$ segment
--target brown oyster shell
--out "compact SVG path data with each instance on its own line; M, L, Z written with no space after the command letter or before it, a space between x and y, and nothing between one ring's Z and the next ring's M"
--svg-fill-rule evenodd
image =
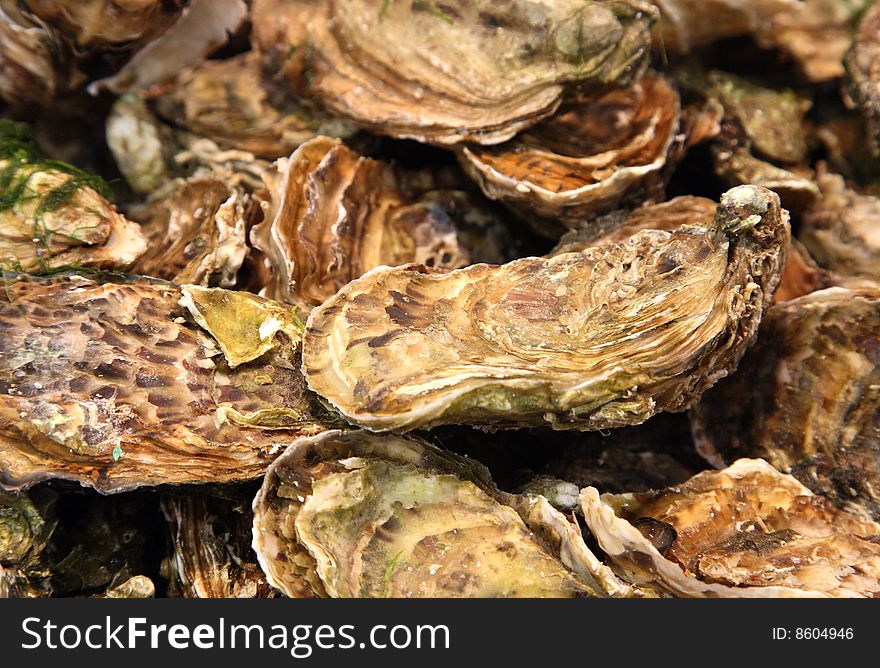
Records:
M581 492L581 506L589 528L618 571L634 582L656 585L680 597L875 597L880 588L880 525L842 510L810 491L790 476L783 475L763 460L741 459L722 471L700 473L684 484L659 491L639 494L601 495L592 487Z
M549 254L554 255L572 252L579 252L596 245L608 243L622 243L642 230L662 230L671 231L680 229L686 226L710 227L717 209L717 203L706 198L690 196L680 196L665 202L641 207L632 211L619 211L591 220L586 220L579 226L567 232Z
M844 56L852 43L855 20L873 0L804 0L798 10L779 12L757 27L756 39L761 46L779 49L794 61L805 78L812 82L827 82L844 76Z
M310 314L304 339L303 370L311 388L326 399L349 420L372 430L403 430L452 423L516 426L550 424L556 428L597 429L641 423L656 412L684 410L706 389L733 368L754 337L763 309L770 303L779 278L789 237L788 222L773 192L746 185L725 193L712 225L673 231L643 230L625 241L545 258L525 258L501 266L477 265L449 272L416 265L376 269L349 284Z
M702 73L684 68L678 73L682 86L701 97L716 102L724 111L718 135L714 137L711 145L716 174L729 186L744 184L760 185L777 192L786 208L798 211L809 205L818 195L819 191L806 164L807 140L805 117L812 103L793 91L772 89L745 78L717 70Z
M200 62L213 51L226 43L230 35L238 30L247 17L248 6L244 0L189 0L175 22L154 39L146 42L122 68L109 77L92 82L87 90L94 95L104 90L119 93L144 88L171 78L179 71Z
M777 17L798 16L802 4L797 0L650 0L659 10L659 18L654 45L660 50L675 53L685 53L696 47L703 46L725 38L756 33Z
M45 23L20 7L17 0L1 0L0 5L0 97L12 104L23 105L29 103L47 106L59 91L67 87L67 78L73 74L63 63L59 63L54 56L57 46L55 36Z
M707 226L714 216L718 204L709 199L691 196L681 196L659 204L647 205L632 211L620 211L592 220L586 220L578 227L567 232L549 254L554 255L569 252L580 252L589 247L607 243L620 243L641 230L652 229L671 231L688 226ZM788 249L781 279L774 295L774 301L785 301L832 285L834 279L831 273L819 267L801 243L793 238Z
M880 514L880 424L880 288L834 288L818 291L768 309L756 344L744 358L739 372L709 391L692 410L691 417L697 447L717 465L743 456L764 458L780 470L793 475L814 492L826 496L840 506L880 520Z
M61 33L80 51L99 47L118 46L149 39L160 34L177 19L185 2L177 0L77 0L25 0L25 4L32 13Z
M649 4L632 0L559 0L515 1L501 6L486 0L470 0L452 5L420 0L329 0L313 16L309 26L312 70L311 90L329 109L377 133L443 145L471 142L486 144L500 143L555 111L566 83L606 84L628 79L639 71L649 51L649 31L655 12ZM303 2L307 12L314 12L314 2Z
M288 155L302 143L320 134L351 135L354 130L350 124L334 118L312 105L307 104L265 73L259 55L253 51L229 59L206 61L178 75L175 81L159 88L154 104L157 113L169 124L215 141L221 148L248 151L258 157L273 159Z
M421 262L432 266L457 268L478 260L500 261L503 257L502 244L508 231L463 192L444 191L424 193L410 190L403 175L388 164L360 156L338 140L321 136L302 145L288 160L279 161L276 170L265 173L268 203L264 221L251 231L251 244L263 253L269 280L260 293L276 300L297 304L307 311L326 300L349 281L378 266Z
M851 104L860 110L865 121L871 143L872 152L875 158L880 156L880 7L873 3L865 12L860 21L852 45L845 58L845 63L850 85L848 90Z
M842 177L832 173L820 171L816 180L821 191L821 198L801 215L798 237L820 266L842 276L880 279L880 199L873 195L859 193L849 188Z
M81 174L58 164L26 160L19 163L0 159L0 170L10 185L3 194L18 193L8 207L0 207L0 270L17 272L44 272L69 267L85 267L99 269L127 269L146 251L146 241L138 225L126 219L98 192L84 181Z
M232 491L219 496L207 495L167 495L162 498L161 508L168 523L173 551L171 566L173 595L186 598L266 598L274 596L276 592L267 582L250 547L252 519L250 498Z
M578 530L542 498L515 497L497 492L485 468L475 462L449 453L416 439L359 432L331 432L296 442L272 465L254 502L254 547L270 582L289 596L374 597L559 597L639 594L613 576L588 550Z
M238 272L248 254L247 233L254 222L260 219L259 205L240 189L227 187L220 179L194 178L181 183L173 192L161 195L137 216L143 221L143 231L149 243L148 249L131 268L132 273L170 280L179 284L188 283L206 286L235 287Z
M21 489L48 478L70 479L105 492L119 492L146 485L247 480L261 475L276 451L296 436L322 431L327 415L308 394L299 370L298 330L289 309L246 293L175 285L136 278L105 283L75 274L42 279L7 279L0 295L0 474L0 485L6 489Z
M624 202L648 199L662 193L668 171L667 157L679 130L680 103L677 92L665 78L650 73L634 84L567 103L551 118L531 128L511 141L495 147L464 146L460 153L462 164L488 197L500 200L519 209L571 226L588 217L617 208Z

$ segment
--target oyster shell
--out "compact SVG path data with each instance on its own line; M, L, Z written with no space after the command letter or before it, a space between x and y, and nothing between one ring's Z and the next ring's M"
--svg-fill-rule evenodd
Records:
M646 230L659 230L672 231L681 229L687 226L710 227L715 216L717 208L717 203L706 198L690 196L681 196L662 203L644 206L631 211L619 211L594 219L583 220L582 224L563 235L558 244L549 252L550 256L573 252L581 252L591 247L603 244L622 243L639 232Z
M230 35L242 25L247 15L247 5L244 0L189 0L175 22L154 39L147 42L121 69L111 76L91 83L88 89L93 95L103 91L119 93L140 89L163 81L175 75L181 70L200 62L213 51L226 43Z
M649 74L627 88L618 88L566 103L553 117L531 128L511 141L495 147L464 146L460 153L462 164L488 197L500 200L519 209L571 226L590 216L617 208L624 202L648 199L662 192L668 170L667 158L679 129L680 104L677 92L664 77ZM542 227L553 227L548 221Z
M119 492L146 485L245 480L261 475L277 450L297 435L320 432L331 418L307 392L299 370L298 326L290 309L245 293L170 284L138 278L107 277L112 283L73 274L43 279L6 279L0 301L0 487L19 490L47 478L71 479L104 492Z
M445 145L467 142L493 144L505 141L521 130L550 115L559 104L565 83L608 84L632 78L641 68L649 53L650 25L656 13L651 5L635 0L588 1L584 0L516 0L503 6L486 0L468 0L453 5L421 0L329 0L316 12L313 1L301 3L310 14L311 88L319 100L331 110L379 134Z
M656 585L679 597L875 597L880 589L880 525L844 511L811 492L793 478L780 473L763 460L741 459L722 471L700 473L685 483L665 490L639 494L601 495L592 487L581 492L581 505L588 527L616 568L632 581Z
M880 239L878 223L880 219L880 199L870 194L861 194L847 187L843 177L821 170L817 177L817 182L821 192L821 199L802 213L798 237L819 265L837 274L844 276L880 279Z
M247 232L260 217L258 205L240 189L229 188L220 179L194 178L181 183L172 193L163 193L138 215L143 219L143 231L149 243L148 249L131 267L132 273L170 280L180 284L189 283L208 286L234 287L237 275L248 253Z
M743 360L740 371L708 392L691 412L694 435L699 450L717 464L744 456L765 458L780 470L793 475L814 492L826 496L842 507L880 520L880 500L875 492L880 486L880 293L880 288L833 288L819 291L773 307L767 312L756 343Z
M540 425L587 430L640 423L659 411L681 411L734 367L754 337L763 309L772 301L790 235L786 216L773 192L746 185L725 193L712 224L670 232L645 230L623 241L547 258L525 258L501 266L477 265L449 272L416 265L376 269L349 284L310 314L303 343L303 370L310 387L336 407L348 420L373 430L405 430L447 423L489 424L497 426Z
M723 112L718 134L712 140L711 148L717 175L729 186L744 184L761 185L778 193L787 208L800 210L809 204L819 193L806 166L807 144L805 116L811 105L809 101L790 90L771 89L739 76L717 70L704 71L686 65L678 70L677 77L682 87L698 98L719 105Z
M289 596L374 597L553 597L598 596L612 589L616 595L633 595L633 590L620 583L587 549L576 526L569 523L542 498L515 498L497 491L483 466L415 439L358 432L330 432L294 443L271 467L254 502L254 547L270 582ZM539 525L542 538L529 529Z
M65 36L65 39L73 43L78 51L85 51L93 48L125 45L154 37L160 34L177 19L185 0L24 0L29 11Z
M783 17L798 16L802 3L797 0L650 0L659 10L659 18L655 43L659 49L676 53L685 53L692 49L726 38L758 32L772 20Z
M154 105L159 116L174 126L213 140L222 148L247 151L258 157L273 159L288 155L301 144L319 134L350 135L356 130L351 124L331 116L300 99L264 73L259 54L248 52L227 60L209 60L179 74L173 83L160 87Z
M252 516L249 501L232 493L225 493L221 496L193 495L163 496L161 507L169 526L173 548L173 589L176 595L188 598L265 598L275 596L275 591L267 582L250 547Z
M715 202L705 198L689 196L680 196L663 203L644 206L631 212L620 211L591 220L586 220L578 227L567 232L549 255L555 255L568 252L580 252L590 247L608 243L619 243L643 230L656 229L671 231L682 229L686 226L707 226L714 216L717 206ZM793 238L786 254L786 260L780 282L774 295L774 301L785 301L831 285L834 280L831 273L819 267L801 243Z
M779 12L757 27L756 40L763 46L779 49L797 63L804 77L812 82L827 82L844 76L843 58L852 43L855 22L873 0L804 0L798 10Z
M47 490L40 490L31 497L27 495L13 495L0 493L0 598L27 598L48 596L51 592L50 573L45 566L44 551L57 523L54 510L57 494Z
M43 158L33 139L24 126L0 119L0 271L44 272L74 266L102 269L123 269L131 265L146 249L146 243L138 225L124 218L105 198L106 188L101 179L69 165Z
M54 55L57 48L55 37L51 30L44 22L20 7L18 0L0 0L0 97L11 104L22 105L32 103L47 106L59 91L66 87L68 77L72 76L72 72L57 61Z
M326 300L349 281L378 266L420 262L431 266L457 268L476 260L502 261L502 243L508 231L461 191L419 192L409 188L404 176L389 164L360 156L335 138L319 137L299 147L288 160L278 161L276 170L265 173L268 203L264 221L252 229L251 244L263 253L269 281L260 292L270 298L299 305L307 311Z
M872 152L875 158L880 156L880 7L872 3L861 18L852 46L846 55L845 64L850 83L849 90L852 105L859 108L865 120L871 142Z

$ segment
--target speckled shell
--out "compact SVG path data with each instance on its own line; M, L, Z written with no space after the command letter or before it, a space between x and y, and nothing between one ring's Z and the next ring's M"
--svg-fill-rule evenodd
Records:
M880 527L874 522L846 512L811 492L792 477L780 473L764 460L741 459L722 471L700 473L683 484L663 490L638 494L601 495L592 487L581 491L581 505L588 527L617 570L631 581L658 586L679 597L875 597L880 589Z
M607 595L624 596L645 595L619 581L586 547L578 529L540 497L526 498L499 493L481 464L444 451L417 439L355 432L331 432L296 442L272 465L254 502L254 547L270 582L289 596L374 597L562 597Z
M327 415L308 394L298 368L297 330L284 308L246 293L180 288L171 284L139 278L114 278L108 283L73 274L41 279L5 278L0 302L0 485L6 489L20 489L49 478L71 479L104 492L119 492L146 485L235 481L261 476L276 453L298 435L319 432ZM188 309L178 303L188 294Z
M743 456L764 458L781 470L793 475L814 492L826 496L838 504L880 521L880 390L880 288L827 288L770 308L759 332L757 343L744 359L740 371L708 392L690 413L697 447L717 464Z
M656 12L650 4L633 0L557 0L517 1L500 6L488 0L470 0L440 7L434 2L366 0L329 0L316 12L313 2L301 2L313 16L309 26L312 70L310 79L312 92L331 110L375 132L444 145L466 142L495 145L551 114L559 104L565 83L606 84L628 80L641 71L650 47L650 26Z
M754 338L763 309L772 301L791 233L775 193L749 185L726 192L711 224L672 231L643 230L626 239L548 258L525 258L502 266L476 265L449 273L414 265L376 269L350 284L310 314L304 339L303 369L310 387L337 408L348 420L375 431L404 430L453 423L505 426L547 425L587 430L640 423L661 410L683 411L706 389L733 369Z

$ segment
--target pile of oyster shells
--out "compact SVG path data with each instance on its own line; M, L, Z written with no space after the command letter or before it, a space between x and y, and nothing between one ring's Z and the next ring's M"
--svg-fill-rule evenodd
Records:
M0 0L0 596L195 597L871 597L880 596L880 3L850 0Z

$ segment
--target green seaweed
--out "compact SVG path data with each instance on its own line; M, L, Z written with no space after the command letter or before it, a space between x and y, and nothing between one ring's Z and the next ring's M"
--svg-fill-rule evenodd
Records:
M0 176L0 212L10 210L27 202L38 202L30 225L39 265L33 273L50 273L49 258L42 251L48 251L51 238L57 232L46 224L45 216L58 210L71 202L82 188L89 187L107 199L110 195L110 189L101 177L61 161L46 158L42 153L33 134L26 124L0 118ZM68 175L69 179L47 192L35 193L29 184L33 175L39 172L53 172ZM5 271L22 271L20 261L3 258L0 262L0 267ZM66 237L76 239L75 233L65 232Z

